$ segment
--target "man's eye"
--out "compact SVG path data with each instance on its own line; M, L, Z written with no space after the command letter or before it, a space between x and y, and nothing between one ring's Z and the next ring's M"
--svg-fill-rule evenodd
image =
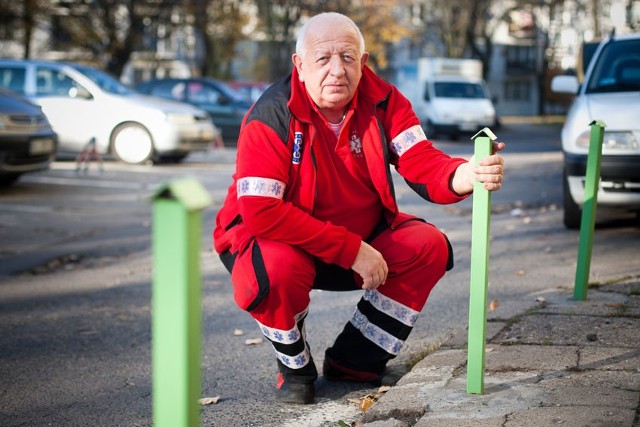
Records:
M355 58L353 56L347 55L343 55L343 60L346 62L350 63L355 61Z

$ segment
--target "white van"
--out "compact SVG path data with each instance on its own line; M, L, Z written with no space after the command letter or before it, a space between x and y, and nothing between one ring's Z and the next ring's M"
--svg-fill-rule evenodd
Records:
M474 133L485 127L493 127L497 125L495 109L486 83L482 78L482 66L481 61L470 59L436 58L421 58L416 61L400 66L395 83L399 89L412 103L414 110L420 119L428 137L432 138L439 134L447 134L455 139L462 133Z
M208 150L215 139L220 137L220 131L214 126L207 112L186 104L139 94L128 88L109 75L95 69L77 64L29 60L0 60L0 85L20 94L41 106L59 138L58 150L62 152L80 153L94 137L98 152L105 154L110 153L123 162L135 164L151 160L168 159L178 162L192 152Z

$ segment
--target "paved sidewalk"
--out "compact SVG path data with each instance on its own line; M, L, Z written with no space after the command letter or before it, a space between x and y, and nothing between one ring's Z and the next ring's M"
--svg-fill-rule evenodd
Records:
M572 289L560 289L531 297L532 306L506 318L498 318L499 309L488 317L485 374L485 394L474 395L466 393L466 336L455 337L419 362L365 414L364 425L368 427L440 427L471 426L475 427L556 426L640 426L640 280L634 278L623 282L590 288L586 302L572 300Z

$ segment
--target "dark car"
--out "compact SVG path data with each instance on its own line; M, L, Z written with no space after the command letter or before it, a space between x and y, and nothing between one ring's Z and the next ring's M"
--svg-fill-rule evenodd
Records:
M41 108L12 92L0 88L0 186L8 186L20 177L23 173L44 170L48 169L55 156L57 145L57 136Z
M251 105L243 96L221 81L210 78L167 78L165 79L156 79L147 81L137 86L136 90L142 93L185 102L195 106L209 113L214 124L221 129L224 144L230 146L236 145L242 120Z

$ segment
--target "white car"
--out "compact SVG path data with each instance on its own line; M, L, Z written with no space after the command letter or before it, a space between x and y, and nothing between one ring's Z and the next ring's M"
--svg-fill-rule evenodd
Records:
M178 161L195 151L206 151L216 139L221 137L219 129L213 124L208 113L187 104L139 94L128 88L109 75L90 67L69 63L29 60L0 60L0 85L19 93L42 107L59 138L58 151L80 153L94 137L97 149L102 154L112 154L121 161L134 164L163 159Z
M590 133L590 123L594 120L602 120L605 125L600 178L597 200L598 206L635 211L640 211L640 34L613 36L600 43L588 66L584 81L580 84L575 76L556 76L552 82L552 91L577 95L568 112L561 136L564 159L564 225L569 228L578 228L580 224Z

